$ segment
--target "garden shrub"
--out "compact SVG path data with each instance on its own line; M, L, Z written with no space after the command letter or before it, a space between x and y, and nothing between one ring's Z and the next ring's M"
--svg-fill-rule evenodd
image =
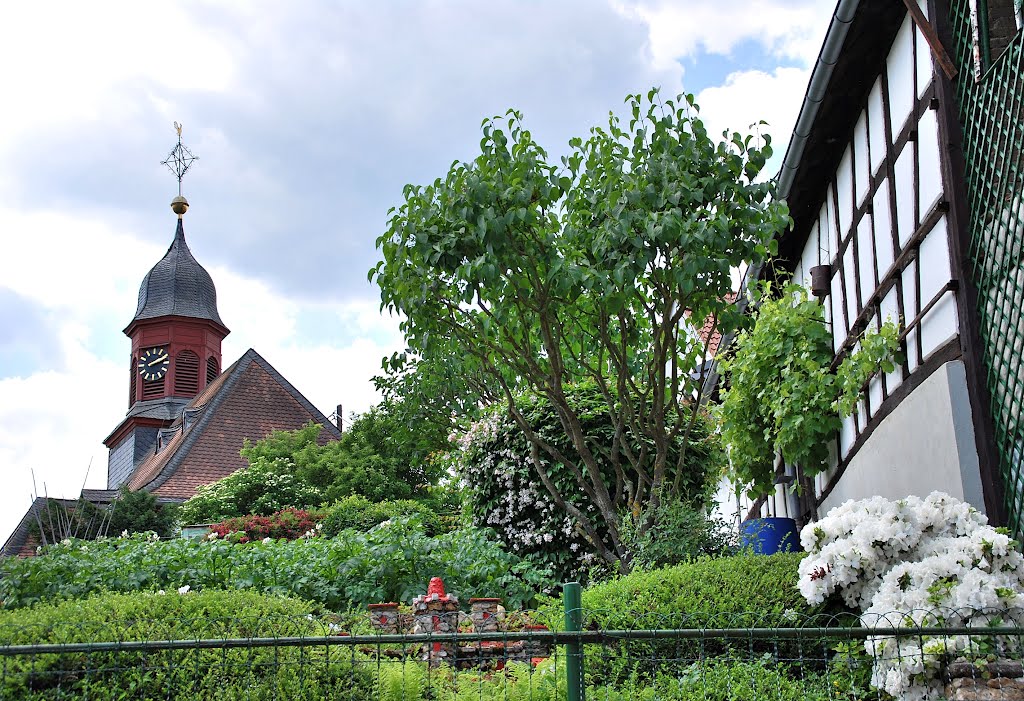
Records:
M412 500L401 500L373 502L361 495L353 494L322 510L321 523L321 536L326 537L333 537L343 530L352 529L366 531L386 521L398 517L415 515L420 519L427 534L434 535L448 529L436 512L423 503Z
M803 615L815 612L801 596L796 586L802 553L786 553L768 556L741 553L732 557L714 558L704 557L668 568L640 571L588 587L583 591L582 600L586 623L608 629L644 627L685 627L689 625L721 622L722 626L786 625L793 613Z
M622 536L633 557L632 568L647 569L672 566L703 556L718 557L737 553L738 547L738 538L734 527L723 519L706 515L704 508L696 508L684 502L671 500L662 502L655 514L653 526L638 534L636 529L627 530ZM623 524L633 524L629 520L623 519Z
M222 538L235 533L243 534L239 541L263 540L264 538L294 540L315 531L320 514L300 509L289 507L268 516L251 515L231 518L211 526L211 532Z
M799 624L803 618L816 612L800 595L796 585L801 553L786 553L767 556L745 553L719 558L705 557L669 568L633 572L628 575L587 587L582 594L583 622L585 629L636 629L786 627ZM624 684L635 678L650 684L658 673L678 671L678 659L727 654L730 646L724 640L703 641L628 641L604 650L593 645L586 648L587 668L597 684ZM787 645L742 641L744 654L772 651L796 654ZM563 627L560 603L550 602L543 607L541 618L557 629Z
M276 648L202 649L139 652L131 651L47 654L7 657L0 687L2 698L60 699L226 699L326 698L345 693L358 698L369 697L375 683L371 665L354 664L357 655L333 655L328 665L323 648ZM324 628L315 620L310 602L246 592L171 593L102 594L88 599L47 604L14 611L0 611L0 641L4 644L61 643L109 641L231 638L324 635Z
M450 467L463 481L470 514L476 525L493 528L514 553L537 560L552 568L560 579L579 577L599 560L571 516L558 506L535 473L529 441L501 403L484 409L481 417L455 438L456 448L448 457ZM678 470L679 492L670 500L698 508L704 506L725 466L724 451L708 417L699 413L687 445L683 467ZM603 457L606 483L615 484L616 475L609 455L618 443L616 426L609 420L607 402L595 383L575 385L569 398L582 423L594 453ZM533 429L565 455L577 454L556 413L546 399L532 392L517 397L517 406ZM571 468L542 453L541 462L560 494L589 518L603 532L607 527L594 502L583 493ZM680 434L670 448L666 484L674 484L678 457L685 442ZM642 447L653 453L653 444L635 439L628 434L622 439L638 452ZM646 518L647 513L623 514L624 519Z
M207 523L251 514L268 516L286 507L307 508L319 505L323 497L319 490L296 477L294 463L286 457L254 459L249 465L216 482L199 487L196 494L181 505L178 519L185 524Z
M45 548L37 558L0 560L0 598L8 609L60 598L81 598L100 591L171 591L188 584L193 590L222 589L245 589L274 594L286 594L314 601L336 611L381 601L406 601L425 591L430 577L441 576L451 590L466 600L472 596L501 596L509 607L518 607L552 584L546 573L504 549L489 531L469 527L430 538L416 517L398 517L367 532L343 531L335 538L304 538L292 541L233 543L218 538L199 541L180 539L165 541L143 535L86 542L71 540Z
M827 701L848 696L841 693L845 688L829 687L830 678L816 674L805 674L766 658L751 660L719 659L691 665L679 675L659 675L655 683L642 690L636 697L643 700L676 701L763 701L768 698L774 701Z
M154 532L164 538L172 536L175 531L175 524L178 508L176 504L158 504L155 495L143 490L132 491L123 486L118 495L109 508L110 512L104 535L128 534Z

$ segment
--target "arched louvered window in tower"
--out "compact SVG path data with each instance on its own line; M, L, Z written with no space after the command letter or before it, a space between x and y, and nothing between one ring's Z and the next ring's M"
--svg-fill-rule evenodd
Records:
M143 379L142 394L142 400L147 400L160 398L164 396L164 386L165 378L159 378L161 379L147 380Z
M133 356L131 359L130 374L130 388L129 407L134 404L136 400L137 380L137 376L138 372L137 367L137 358Z
M215 380L219 373L217 361L216 357L209 357L206 364L206 384L209 385Z
M178 396L194 396L199 390L199 357L192 351L184 350L175 357L175 371L174 394Z

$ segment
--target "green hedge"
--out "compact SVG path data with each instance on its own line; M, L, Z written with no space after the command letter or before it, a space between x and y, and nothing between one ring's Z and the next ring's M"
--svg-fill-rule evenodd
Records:
M731 557L705 558L667 568L637 572L585 588L582 595L584 628L605 630L704 628L786 627L813 613L797 589L799 563L803 554L792 553L769 556L742 553ZM670 640L650 641L635 640L605 647L591 646L586 647L586 665L595 685L621 687L637 680L649 685L660 674L676 675L681 667L694 659L732 654L730 644L722 640ZM747 656L769 652L788 652L790 643L776 644L766 641L745 645L742 654ZM549 602L540 616L561 629L564 625L560 602Z
M143 652L106 652L43 654L5 658L0 683L0 697L24 699L133 699L241 699L326 698L339 694L365 699L372 696L377 676L372 664L360 664L354 653L343 655L332 649L329 665L325 648L276 648L171 650ZM0 641L4 644L60 643L136 640L196 639L314 635L323 634L308 602L247 592L211 592L179 594L175 591L165 594L106 594L86 599L0 612Z
M793 612L802 615L813 613L797 589L799 563L804 554L790 553L768 556L741 553L735 556L719 558L704 558L667 568L637 572L589 587L583 593L583 606L588 623L604 628L667 627L685 627L687 622L704 625L717 623L722 627L740 627L770 625L786 625Z

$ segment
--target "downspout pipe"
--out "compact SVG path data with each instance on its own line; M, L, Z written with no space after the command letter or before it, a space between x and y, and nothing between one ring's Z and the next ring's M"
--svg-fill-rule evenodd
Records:
M860 4L861 0L840 0L832 18L823 46L811 75L810 82L779 173L777 177L779 197L783 199L788 197L806 145L816 120L819 109L828 88L834 68L845 43L849 28Z

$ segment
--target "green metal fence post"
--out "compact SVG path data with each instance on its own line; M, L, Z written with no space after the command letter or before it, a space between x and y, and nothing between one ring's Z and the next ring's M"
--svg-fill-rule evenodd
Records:
M585 695L583 685L583 665L582 644L578 642L566 644L566 655L567 697L568 701L585 701ZM582 628L582 613L581 590L580 584L576 582L563 584L563 604L565 620L565 627L567 632L580 632Z

